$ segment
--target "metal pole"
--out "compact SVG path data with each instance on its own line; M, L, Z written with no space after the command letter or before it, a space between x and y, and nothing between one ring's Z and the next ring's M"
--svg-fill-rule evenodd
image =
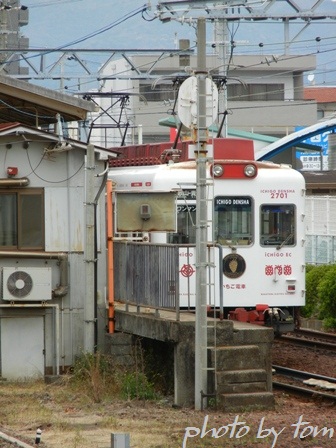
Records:
M7 20L8 10L4 8L7 6L7 0L5 0L0 4L2 4L2 8L0 11L0 40L1 48L6 49L7 49L8 45L8 24ZM2 64L6 62L7 58L7 53L2 53L0 59L0 64Z
M113 215L112 192L113 188L111 180L108 180L106 185L107 203L107 249L108 287L108 333L114 333L115 327L114 321L115 315L114 292L114 264L113 241Z
M89 144L87 147L87 151L85 171L85 177L86 181L85 188L86 224L86 236L84 257L85 265L85 287L84 320L84 352L94 353L94 348L95 321L94 310L94 290L95 286L94 277L94 262L95 264L94 237L95 211L94 196L94 172L95 168L94 163L94 146Z
M228 122L227 109L228 105L227 94L227 63L228 65L227 56L228 32L228 27L226 19L219 19L215 26L215 42L218 47L218 54L220 62L222 65L220 72L224 79L222 90L220 93L219 111L225 114L223 122L223 137L227 138L228 132Z
M197 205L196 212L196 309L195 332L195 409L199 410L203 409L202 396L207 393L207 287L206 283L207 277L207 213L206 188L207 148L206 101L206 79L207 75L206 64L206 35L205 18L199 18L197 24L197 70L195 74L197 78L197 89L198 93L197 106L197 113L198 117L197 128L197 135L195 156L196 162L196 201Z

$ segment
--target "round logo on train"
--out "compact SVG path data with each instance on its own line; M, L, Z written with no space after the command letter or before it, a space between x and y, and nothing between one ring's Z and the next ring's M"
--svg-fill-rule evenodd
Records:
M224 257L223 262L223 271L224 275L230 278L239 278L244 273L246 268L246 264L244 259L241 255L233 253Z

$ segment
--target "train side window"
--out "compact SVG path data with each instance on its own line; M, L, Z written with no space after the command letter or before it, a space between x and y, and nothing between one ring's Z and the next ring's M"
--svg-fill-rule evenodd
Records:
M180 244L196 244L196 229L195 225L196 221L196 205L183 203L177 205L177 233L167 233L167 243Z
M220 196L215 197L214 206L214 240L223 245L249 245L253 243L253 202L251 197L243 196Z
M277 204L279 205L263 204L260 209L260 244L263 246L268 246L272 245L279 246L294 246L296 243L295 232L296 234L295 221L296 210L294 204Z

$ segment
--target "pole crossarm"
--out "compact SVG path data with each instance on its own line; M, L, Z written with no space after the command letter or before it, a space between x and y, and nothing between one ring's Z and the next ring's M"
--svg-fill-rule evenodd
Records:
M164 22L171 20L187 21L192 18L196 19L205 12L206 13L205 20L224 19L232 21L248 20L252 21L269 20L296 20L309 21L329 19L336 20L336 14L335 9L328 5L326 9L321 7L325 0L319 0L315 2L304 0L298 0L295 2L291 0L284 0L280 2L275 0L229 0L225 1L201 0L181 0L179 1L159 1L157 8L157 14L160 20Z
M94 79L98 80L109 79L104 76L106 66L112 59L124 59L130 65L132 72L137 74L141 78L148 78L156 63L164 57L168 57L171 55L190 55L195 53L192 49L149 49L132 48L130 49L113 49L105 48L91 49L77 48L59 49L55 48L47 49L43 48L31 49L23 51L17 48L0 48L0 58L1 62L0 71L6 72L6 67L10 65L14 60L27 65L29 69L29 74L15 74L11 75L13 78L25 80L33 80L50 79L57 80L61 78L70 79ZM132 62L132 55L145 54L153 56L153 60L149 68L139 70ZM87 59L88 55L96 54L98 56L100 69L96 70L96 64L89 66ZM71 64L71 68L67 66Z

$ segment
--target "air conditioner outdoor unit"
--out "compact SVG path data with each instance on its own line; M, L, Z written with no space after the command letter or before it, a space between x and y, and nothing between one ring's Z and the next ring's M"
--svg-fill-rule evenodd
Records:
M51 275L51 267L2 267L2 299L6 301L34 301L32 302L41 301L41 302L51 300L52 296Z

